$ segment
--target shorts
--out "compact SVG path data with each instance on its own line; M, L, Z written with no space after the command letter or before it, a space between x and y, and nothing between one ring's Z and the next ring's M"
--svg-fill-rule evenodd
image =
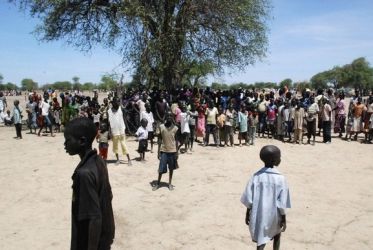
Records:
M51 126L52 124L49 118L49 116L43 116L44 118L44 122L47 127Z
M177 166L176 153L173 153L161 152L159 167L159 168L158 172L161 174L167 173L167 166L170 171L177 169Z
M141 139L140 141L139 139L138 151L139 153L143 153L147 151L148 143L147 139Z
M148 134L148 140L153 140L154 138L154 132L153 131L149 131Z

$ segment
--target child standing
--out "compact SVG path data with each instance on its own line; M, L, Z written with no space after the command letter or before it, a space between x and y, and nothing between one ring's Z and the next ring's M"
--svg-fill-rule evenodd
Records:
M107 123L103 122L101 125L101 127L97 135L97 141L99 144L99 154L106 162L107 158L108 150L109 146L108 142L109 138L108 126Z
M193 144L195 135L196 125L196 121L198 117L198 113L196 110L195 104L193 102L191 105L191 109L188 113L190 117L189 122L190 134L189 138L188 147L191 153L193 150Z
M262 148L260 152L260 159L264 162L265 166L253 175L253 176L247 185L241 198L241 202L247 207L245 222L249 227L252 240L257 243L257 249L262 250L269 241L274 237L274 245L273 249L278 250L280 246L280 242L281 232L286 231L286 208L290 208L290 198L288 186L284 176L276 169L273 167L279 165L281 161L281 153L278 147L271 145L267 145Z
M188 153L188 145L190 133L190 129L189 124L190 116L185 105L183 105L182 107L181 105L180 122L180 134L181 132L180 141L179 139L180 144L178 147L178 151L184 143L185 146L185 152Z
M153 115L152 111L151 113L151 108L149 103L146 103L145 106L145 111L142 111L140 114L140 122L142 119L146 119L147 121L148 140L150 141L151 147L151 153L153 153L153 147L154 141L153 143L154 135L154 131L153 127L155 126L155 121Z
M96 249L109 250L113 241L115 233L115 228L112 204L113 195L111 189L107 167L102 158L97 155L97 151L92 148L92 143L96 136L97 131L93 122L88 118L77 118L68 123L64 132L65 141L64 143L66 152L70 155L79 155L81 160L76 168L72 177L73 183L72 187L73 191L71 221L72 219L71 249Z
M20 101L16 100L14 102L13 114L12 114L15 127L16 131L16 135L15 139L22 139L22 135L21 130L22 132L22 110L19 106L19 102Z
M258 125L258 120L255 112L250 112L249 115L249 143L250 145L254 145L255 143L256 129Z
M113 142L113 151L115 154L117 161L116 160L116 165L120 165L119 154L119 150L118 145L122 146L121 147L122 152L123 156L126 156L128 160L128 166L131 166L132 164L125 142L125 128L126 130L125 124L123 118L123 113L121 108L117 99L112 100L112 108L108 110L108 118L110 125Z
M217 125L219 133L219 146L224 148L225 144L223 144L225 141L225 134L224 125L226 120L226 116L224 111L222 107L223 106L219 106L218 112L219 112L217 119Z
M160 126L160 132L158 148L158 159L160 160L158 172L158 180L154 185L152 190L155 191L160 187L160 182L163 174L167 172L167 167L169 171L169 183L168 187L171 192L174 188L172 182L173 172L178 166L177 162L178 158L177 147L178 149L177 141L175 137L178 130L178 126L174 125L172 117L169 114L166 118L166 122Z
M140 161L145 161L145 153L147 149L148 143L148 133L147 128L148 122L144 117L140 122L141 126L138 129L136 133L136 135L138 138L139 143L138 148L138 152L140 155Z
M242 104L241 109L238 113L239 132L239 144L240 148L242 146L241 142L244 138L246 145L248 145L247 134L247 127L248 123L247 116L248 114L246 110L244 104L243 106Z

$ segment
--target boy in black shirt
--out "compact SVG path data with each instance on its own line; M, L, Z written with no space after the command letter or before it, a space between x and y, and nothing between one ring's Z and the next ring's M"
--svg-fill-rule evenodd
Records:
M90 118L78 118L69 122L66 127L64 132L66 152L71 155L75 155L79 154L81 160L76 168L72 177L73 182L72 215L72 227L71 250L83 250L87 249L92 250L108 250L113 242L115 230L113 212L111 203L112 199L112 194L106 164L101 157L97 155L97 151L92 149L92 143L96 136L96 127Z

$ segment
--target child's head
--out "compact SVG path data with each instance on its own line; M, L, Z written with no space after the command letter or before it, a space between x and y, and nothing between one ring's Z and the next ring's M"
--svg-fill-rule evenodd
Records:
M263 147L260 152L260 157L263 162L264 162L266 167L270 167L277 166L280 164L281 160L281 152L279 148L273 145L267 145Z
M108 130L108 126L106 122L103 122L100 124L100 128L101 132L106 132Z
M18 106L19 104L19 100L14 100L14 106Z
M140 123L143 128L146 128L148 123L147 119L143 118L144 119L141 119Z
M148 103L146 103L145 106L146 112L150 112L151 110L150 104Z
M181 106L181 110L184 114L187 110L187 108L185 104L184 104Z
M10 114L10 110L7 110L6 112L9 116Z
M72 120L67 124L64 133L65 141L64 143L66 152L71 155L79 154L83 152L87 149L92 147L92 143L95 138L97 133L95 125L91 119L85 117L81 117Z

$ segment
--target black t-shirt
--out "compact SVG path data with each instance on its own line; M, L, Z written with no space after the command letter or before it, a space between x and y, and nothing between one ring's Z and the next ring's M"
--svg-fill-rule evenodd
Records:
M96 250L97 249L104 250L109 249L114 239L115 229L113 213L111 202L113 197L109 180L106 164L97 154L96 150L93 150L84 157L76 168L72 177L73 182L72 215L72 227L71 250L83 250L88 249L89 230L89 223L92 219L101 222L97 224L96 232L100 232L100 239L89 239L98 243Z

